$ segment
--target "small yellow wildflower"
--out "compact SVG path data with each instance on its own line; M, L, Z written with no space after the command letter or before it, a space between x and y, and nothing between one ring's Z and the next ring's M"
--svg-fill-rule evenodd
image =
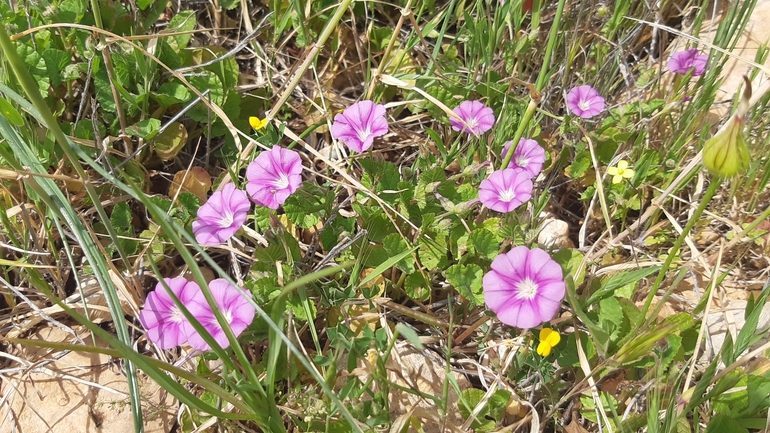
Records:
M624 160L620 160L616 167L609 167L607 170L607 174L613 176L612 183L615 184L620 183L624 178L629 179L634 176L634 170L628 167L628 161Z
M548 328L542 328L539 335L540 342L537 348L537 353L542 356L545 357L549 356L553 348L558 345L561 339L560 334L556 331L552 329Z
M252 127L255 131L257 131L265 127L268 121L268 119L267 118L263 119L258 119L260 118L252 116L250 117L249 118L249 122Z

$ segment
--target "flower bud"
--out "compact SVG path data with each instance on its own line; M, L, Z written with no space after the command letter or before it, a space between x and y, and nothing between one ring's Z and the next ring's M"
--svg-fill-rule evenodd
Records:
M744 75L745 86L744 91L736 112L725 127L705 143L703 150L703 164L709 172L716 176L732 177L749 166L749 151L743 135L744 120L749 108L751 96L751 83Z

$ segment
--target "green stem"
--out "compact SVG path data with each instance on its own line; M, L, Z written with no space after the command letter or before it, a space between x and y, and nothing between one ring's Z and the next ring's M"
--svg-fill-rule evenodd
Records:
M717 189L721 184L721 178L714 178L706 192L702 198L698 207L689 219L682 232L675 242L673 247L669 250L668 255L661 269L655 282L651 288L642 310L642 317L646 317L648 311L654 298L654 297L666 276L667 272L679 250L690 232L706 209Z
M512 144L501 165L501 169L508 167L514 152L520 140L529 126L539 103L539 94L545 87L549 74L550 61L555 47L558 40L559 28L566 2L566 0L560 0L557 9L550 31L549 37L542 66L535 83L535 90L538 94L532 95L529 103L516 131L512 140Z
M37 85L31 76L7 33L4 25L0 25L0 48L5 55L6 60L13 70L18 82L40 115L44 124L53 135L79 177L85 180L90 179L79 162L76 151L60 127L58 122L43 98ZM110 279L104 257L97 248L94 240L80 220L67 213L66 209L58 209L54 207L51 211L62 214L80 243L89 264L94 267L94 274L103 288L109 309L114 319L115 330L119 340L130 346L131 339L129 335L115 287ZM126 359L127 378L135 428L139 432L143 425L139 390L134 363ZM83 182L86 191L102 221L110 221L101 203L100 196L89 182ZM129 267L124 251L114 230L110 224L104 223L126 266Z

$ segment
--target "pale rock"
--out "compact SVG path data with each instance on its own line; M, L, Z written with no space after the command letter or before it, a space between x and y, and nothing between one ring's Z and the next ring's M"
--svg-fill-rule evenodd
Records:
M538 235L538 243L549 249L552 248L556 249L565 248L574 248L574 244L569 237L569 225L567 222L551 217L546 217L541 224L541 229Z
M31 363L29 370L13 371L13 367L24 367L17 364L6 365L0 387L3 403L0 407L0 431L69 433L116 432L134 432L126 378L121 369L122 363L117 362L107 355L71 352L52 362L44 363L62 352L31 346L24 346L14 355ZM174 423L179 403L169 394L153 381L140 373L139 377L144 417L144 429L146 433L170 431ZM58 328L41 328L29 337L33 340L69 343L73 342L74 337ZM88 336L81 336L87 345L94 345L93 340Z

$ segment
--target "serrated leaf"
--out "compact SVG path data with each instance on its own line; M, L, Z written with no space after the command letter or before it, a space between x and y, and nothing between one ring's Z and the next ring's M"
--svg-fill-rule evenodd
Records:
M176 157L187 142L188 137L188 133L184 125L179 122L173 122L166 127L166 129L156 136L153 142L155 153L164 161L168 161Z
M295 317L306 322L309 322L315 319L317 312L314 302L307 299L303 302L300 296L295 294L288 297L287 304Z
M198 210L200 206L200 202L198 198L194 194L187 192L181 192L178 197L178 202L187 213L192 216L196 215Z
M475 229L469 236L469 241L479 256L490 259L494 259L499 254L500 244L493 233L486 229L480 228L482 229Z
M447 259L446 240L446 235L439 233L435 236L435 240L430 240L422 237L419 242L419 251L418 255L421 263L431 270L445 267L448 259Z
M484 304L484 299L482 287L483 271L480 266L474 264L462 265L458 264L452 266L444 272L447 281L463 296L473 303L475 306Z
M416 301L424 301L428 299L431 292L429 281L427 285L421 274L416 272L408 276L404 282L404 290L409 298Z
M320 218L323 214L326 207L322 201L324 196L312 195L310 200L307 199L308 195L301 193L308 189L301 189L288 197L283 206L284 211L289 220L293 223L301 227L306 228L314 227L320 222ZM309 184L303 188L310 188Z
M60 49L50 48L43 51L42 56L45 63L49 78L54 86L57 86L62 83L61 73L66 69L70 62L70 55Z
M112 226L119 235L128 235L133 234L132 219L132 213L130 208L126 202L119 202L114 207L110 219Z
M401 236L397 233L393 233L386 236L383 240L383 246L390 256L396 256L410 250L410 248ZM415 270L415 261L411 254L410 254L396 264L398 268L407 273L413 273Z

